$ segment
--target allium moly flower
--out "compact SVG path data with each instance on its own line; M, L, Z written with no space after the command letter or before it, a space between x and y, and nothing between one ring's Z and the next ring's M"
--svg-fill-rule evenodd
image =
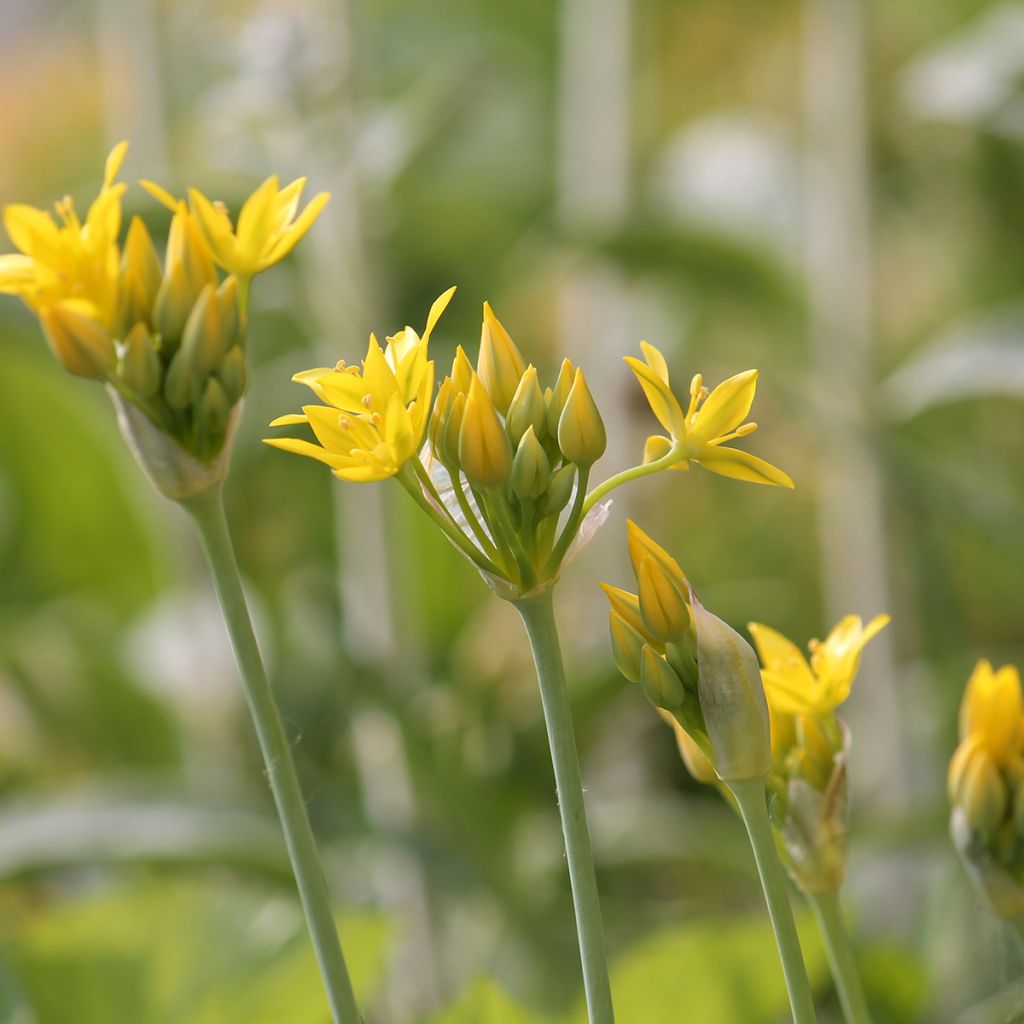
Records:
M793 483L789 476L771 464L747 452L727 446L727 442L747 436L756 430L757 424L745 421L753 402L758 374L756 370L747 370L728 379L709 392L703 385L701 374L695 375L691 381L689 402L685 411L670 386L668 368L664 355L654 346L643 340L641 347L644 359L625 357L626 362L634 372L656 417L669 435L652 435L647 440L643 459L646 464L665 461L665 468L684 470L689 468L689 462L696 462L715 473L745 481L793 488Z
M809 646L811 653L810 664L796 645L778 632L760 623L750 623L749 628L762 663L762 676L768 700L773 712L792 715L824 715L832 712L847 699L866 644L891 621L889 615L877 615L865 627L858 615L848 615L839 622L824 641L812 641Z
M4 208L4 225L19 253L0 256L0 293L19 295L36 314L42 314L63 302L70 302L73 315L91 317L109 331L113 328L117 312L119 261L118 237L121 225L121 200L126 186L115 181L127 150L127 142L122 142L112 149L106 161L104 176L99 194L89 207L83 222L69 196L56 203L57 220L50 212L25 204L11 204ZM60 350L54 352L64 361Z
M297 373L292 379L308 386L325 405L305 405L301 414L285 415L274 420L270 426L310 425L317 443L297 438L265 438L269 445L319 460L328 465L339 479L362 483L392 478L420 450L429 417L434 378L434 363L428 357L429 337L454 293L454 286L443 293L432 305L422 337L411 326L388 338L383 350L373 334L362 367L340 363L334 369L318 368Z
M267 178L246 201L239 212L237 224L233 226L229 214L222 204L213 202L197 189L189 189L190 207L204 234L215 261L228 272L244 279L258 274L286 257L307 232L329 201L330 195L326 192L319 193L298 213L299 201L307 179L302 177L281 188L277 175Z

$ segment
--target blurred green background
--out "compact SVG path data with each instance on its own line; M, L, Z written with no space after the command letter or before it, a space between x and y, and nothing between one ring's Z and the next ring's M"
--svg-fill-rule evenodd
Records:
M652 422L622 357L647 338L664 348L678 383L700 369L710 384L751 365L761 369L753 449L795 477L795 493L745 486L697 469L620 491L608 523L562 583L558 596L620 1016L626 1024L784 1021L784 992L749 852L732 812L685 776L670 733L610 663L599 578L625 585L624 519L629 514L674 551L707 604L738 627L756 618L805 643L846 613L892 612L895 624L874 644L845 712L854 732L852 841L846 897L869 995L881 1022L952 1021L1020 974L1019 946L973 897L946 836L945 773L962 685L976 657L1024 661L1024 3L914 0L433 0L5 0L0 13L0 200L48 205L65 193L89 201L109 145L130 137L126 178L153 177L177 191L193 183L234 208L271 171L333 191L333 202L293 259L256 282L251 337L252 379L227 494L242 564L365 1004L378 1024L583 1022L571 909L540 707L519 624L394 486L342 486L319 467L260 445L267 421L302 401L293 371L362 355L367 333L421 325L431 300L453 282L460 288L432 346L440 367L460 341L474 352L481 300L489 299L527 357L551 373L564 353L584 365L610 428L607 473L635 461ZM120 441L103 391L58 370L27 311L7 300L0 312L0 1024L322 1024L327 1018L237 678L199 554L180 513L153 494ZM812 931L807 950L823 1021L840 1017ZM164 233L167 219L134 187L125 204Z

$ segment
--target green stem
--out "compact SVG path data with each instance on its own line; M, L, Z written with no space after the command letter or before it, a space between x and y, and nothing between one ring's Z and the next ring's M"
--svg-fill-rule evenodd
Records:
M587 495L582 510L584 515L603 497L614 489L626 483L639 478L656 473L671 466L680 461L683 451L683 445L676 444L662 457L650 463L635 466L614 475L596 487Z
M871 1015L866 999L842 914L837 890L808 894L807 897L818 922L820 930L825 942L826 951L844 1015L847 1024L871 1024Z
M553 607L552 592L550 588L537 595L514 602L526 628L534 656L552 759L575 913L585 992L590 1024L613 1024L614 1014L607 966L600 907L573 725Z
M360 1024L361 1020L331 909L330 897L292 758L290 745L280 716L252 628L225 514L219 485L184 503L199 533L230 637L280 820L300 896L335 1024Z
M736 799L751 843L780 956L795 1024L814 1024L816 1017L808 979L798 938L783 871L777 855L766 804L764 779L728 781L728 785Z

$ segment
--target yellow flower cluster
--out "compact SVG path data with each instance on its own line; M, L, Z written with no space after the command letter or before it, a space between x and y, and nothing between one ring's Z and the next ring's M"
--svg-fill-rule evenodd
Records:
M121 246L123 183L116 181L128 147L122 142L108 156L100 192L82 221L69 197L56 204L57 220L48 212L21 203L7 206L3 223L19 252L0 256L0 292L20 296L39 318L52 352L70 373L108 383L129 420L141 411L150 424L203 464L217 458L229 433L233 412L246 387L244 328L249 278L286 255L309 228L328 198L322 193L296 218L304 178L280 190L276 178L267 179L244 204L235 231L223 208L190 189L191 207L152 182L143 184L173 212L163 264L142 218L134 217ZM221 280L217 266L229 273Z

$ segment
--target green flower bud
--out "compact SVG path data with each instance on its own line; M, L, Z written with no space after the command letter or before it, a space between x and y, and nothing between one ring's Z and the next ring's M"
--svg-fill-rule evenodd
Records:
M444 428L441 449L443 453L443 462L446 467L456 471L460 468L459 455L459 437L465 412L466 394L461 391L454 395Z
M184 269L180 262L169 267L154 301L152 320L154 329L161 339L161 349L166 355L175 352L179 345L185 325L193 306L193 298Z
M641 683L641 664L646 638L640 633L624 618L613 609L609 610L609 622L613 657L620 672L629 682Z
M671 711L682 709L686 701L686 691L681 682L665 658L661 655L649 644L645 644L641 650L640 673L640 682L648 698L656 707Z
M526 370L525 360L507 332L497 319L488 303L485 302L477 369L478 376L499 414L506 415L518 385Z
M145 398L149 398L158 393L162 383L163 370L155 342L144 323L138 321L128 334L124 341L118 368L118 374L123 383L132 391Z
M164 379L164 397L171 410L182 411L190 406L193 402L194 395L193 380L188 356L184 349L179 348L172 358Z
M726 623L694 601L692 606L697 642L698 688L699 700L719 775L725 782L758 779L767 774L772 765L768 709L756 656L750 645Z
M527 429L531 427L538 438L542 439L546 432L546 408L543 394L539 384L536 369L531 365L527 369L520 380L506 415L506 428L513 444L518 445Z
M207 380L198 404L196 414L196 427L198 436L204 439L206 443L215 445L226 426L230 415L231 406L222 387L216 378L212 377Z
M992 834L1002 822L1007 810L1008 795L1006 786L995 763L984 750L979 750L971 760L963 776L957 802L963 809L967 822L973 830L984 835Z
M229 403L233 405L240 400L246 389L247 383L247 371L244 354L239 346L235 345L228 350L218 369L217 374Z
M244 343L244 337L240 337L240 318L238 300L238 288L237 279L233 276L228 276L217 289L216 295L220 324L220 331L222 336L225 352L236 342L240 345Z
M548 485L551 475L550 463L542 447L536 438L533 427L529 426L522 437L513 460L510 482L514 492L522 500L534 500L543 494Z
M220 365L230 342L225 330L226 325L222 319L221 308L217 293L212 285L207 285L200 294L185 325L181 349L186 358L193 381L197 388L202 386L207 377Z
M538 506L538 518L545 518L557 514L565 507L573 493L573 485L576 474L576 467L570 464L562 467L553 474L547 489Z
M154 302L162 284L162 273L155 247L143 221L137 215L132 221L126 236L122 260L118 319L122 336L137 323L141 322L151 326Z
M545 398L547 408L546 417L547 432L553 438L557 438L559 422L575 377L575 369L570 361L566 358L562 362L560 370L554 389L546 391Z
M581 370L577 369L573 383L558 421L557 437L559 446L566 460L581 466L589 466L598 460L605 451L607 442L604 424Z

